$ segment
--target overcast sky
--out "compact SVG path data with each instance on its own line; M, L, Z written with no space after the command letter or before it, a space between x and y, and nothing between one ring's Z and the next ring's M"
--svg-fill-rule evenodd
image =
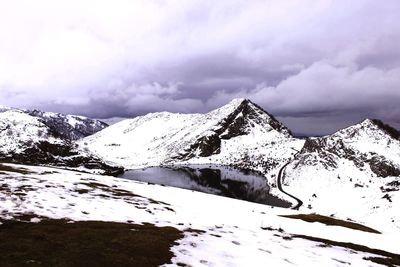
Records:
M297 133L314 134L328 133L366 117L378 118L400 128L400 1L396 0L285 0L115 0L111 1L55 0L0 0L0 104L24 108L33 108L105 118L119 116L130 117L155 111L190 112L205 112L222 105L237 97L247 97L278 117Z

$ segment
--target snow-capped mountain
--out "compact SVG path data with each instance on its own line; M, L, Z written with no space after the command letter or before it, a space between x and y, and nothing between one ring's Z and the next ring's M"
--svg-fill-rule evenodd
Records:
M49 112L45 112L35 109L31 110L12 108L0 105L0 113L12 110L22 112L35 117L41 118L43 123L50 127L54 129L65 138L71 140L77 140L82 138L93 134L107 127L109 125L99 120L88 118L83 116L71 115L67 115L59 113Z
M383 216L400 229L399 216L390 214L399 207L400 149L399 132L377 120L367 120L324 137L301 139L293 137L290 131L266 111L247 99L235 99L223 107L204 114L179 114L160 112L121 121L94 134L74 142L77 133L70 136L64 132L74 131L71 125L78 125L71 117L37 112L29 112L13 109L0 113L1 137L0 153L2 158L10 161L37 164L54 164L70 166L91 166L95 168L107 168L108 164L134 169L148 166L198 164L226 165L259 171L265 176L271 188L271 193L293 203L294 207L303 203L300 209L315 211L327 215L334 214L344 218L353 210L358 211L350 217L360 220L371 218L372 224L378 216ZM105 125L87 123L86 134ZM334 203L335 209L329 209ZM339 191L342 197L337 197Z
M175 114L166 112L154 113L132 119L124 120L78 142L94 153L107 160L128 168L143 166L166 164L191 163L241 164L246 168L249 163L256 164L255 168L261 169L280 164L282 158L288 158L295 152L289 148L301 148L303 141L294 139L290 131L272 116L251 101L244 99L236 99L224 106L205 114ZM247 156L260 158L251 162L242 160ZM284 150L277 148L284 147Z
M84 151L78 149L77 145L71 139L67 138L63 131L65 127L52 126L50 122L38 116L31 116L28 112L16 109L11 109L0 113L0 161L35 164L61 165L63 166L76 167L80 166L88 168L104 169L106 171L112 172L114 169L108 166L95 157Z
M344 129L325 137L307 139L304 146L286 168L284 174L284 184L288 190L304 202L303 208L318 212L330 212L339 216L346 216L366 220L372 220L371 224L389 223L400 229L400 219L396 212L400 207L400 147L399 132L377 120L366 119L362 122ZM328 211L331 206L335 206Z
M35 144L39 144L39 146L50 146L52 145L61 147L65 147L71 145L58 137L56 131L45 125L39 118L33 117L19 110L11 110L0 113L0 150L3 155L19 155L26 150L31 148ZM32 157L32 160L37 158ZM31 156L27 155L25 156L29 157Z
M381 216L389 224L400 229L400 217L394 214L400 203L400 143L398 131L376 120L367 120L327 136L315 138L302 139L294 138L288 129L260 107L246 99L236 99L224 106L205 114L176 114L164 112L150 114L132 119L124 120L78 142L83 147L106 161L129 168L163 165L198 164L206 164L229 165L259 171L265 176L271 188L271 193L293 203L293 208L301 205L300 210L318 212L327 215L334 214L342 218L351 218L374 225L382 222Z
M381 121L367 119L362 122L339 131L329 136L318 138L311 138L307 140L299 156L300 160L299 164L313 164L318 162L323 164L326 169L337 168L337 163L338 159L347 159L360 169L367 169L373 172L379 177L396 176L400 176L400 147L399 132L389 126L382 123Z
M53 128L57 129L58 132L66 138L72 140L77 140L82 138L93 134L107 127L109 125L101 121L88 118L83 116L71 115L66 115L58 113L49 112L45 112L38 110L28 110L27 113L32 116L42 118L45 124Z
M174 264L195 263L219 266L230 265L248 266L270 261L274 256L276 265L285 265L316 266L371 265L387 261L389 266L399 265L397 243L400 226L400 132L378 121L369 119L324 137L301 139L293 137L288 129L260 107L246 99L237 99L224 106L205 114L177 114L161 112L122 121L78 141L64 134L72 128L59 127L48 122L55 119L68 124L72 121L50 115L49 121L39 111L37 116L21 110L9 109L0 113L0 160L33 164L99 168L109 173L120 171L102 162L129 168L163 165L178 165L207 164L228 165L256 170L262 173L267 180L260 180L272 188L270 193L292 202L300 211L272 207L164 186L55 168L0 163L0 198L4 199L0 206L0 220L31 217L32 221L40 222L41 218L83 220L109 220L130 223L149 223L161 226L172 226L185 231L186 227L190 230L173 250L175 254ZM364 233L360 228L363 224L374 231ZM221 247L227 248L225 255L218 252ZM287 252L297 256L287 260Z

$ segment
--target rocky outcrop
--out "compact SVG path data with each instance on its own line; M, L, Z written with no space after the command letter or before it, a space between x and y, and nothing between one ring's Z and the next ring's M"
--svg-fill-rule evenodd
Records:
M339 131L331 135L317 138L307 138L302 149L296 157L297 161L295 168L301 167L303 165L311 165L315 166L321 164L326 169L336 169L339 161L344 159L352 162L358 169L363 170L367 167L379 177L400 176L400 167L398 162L389 159L383 154L378 154L387 149L388 153L398 159L400 155L400 143L398 142L399 132L391 127L378 120L371 120L367 119L362 122Z
M373 119L372 122L377 126L387 133L390 136L395 139L400 140L400 132L394 128L389 125L386 124L379 120L375 119Z
M375 156L373 157L367 161L372 171L379 177L398 176L400 176L400 169L386 159L385 157L381 156Z
M211 155L220 153L221 144L221 140L217 133L212 133L212 134L202 137L195 143L191 146L192 150L197 152L198 156L203 157L211 156Z
M228 140L240 136L249 134L256 125L263 128L277 131L288 137L292 137L292 132L277 120L270 114L249 100L243 99L233 111L215 125L211 131L206 133L206 135L200 137L187 149L174 158L176 160L187 160L195 156L206 157L216 154L219 154L221 150L220 148L222 140Z
M283 133L289 137L293 136L292 135L291 131L282 124L277 120L270 114L254 103L247 99L244 99L234 112L233 112L222 121L220 123L220 128L216 132L220 135L221 139L228 139L242 135L248 134L252 127L253 127L257 124L261 126L268 126L275 130Z

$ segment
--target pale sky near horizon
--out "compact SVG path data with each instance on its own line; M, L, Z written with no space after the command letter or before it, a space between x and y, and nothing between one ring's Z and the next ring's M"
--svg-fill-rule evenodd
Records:
M77 114L100 118L119 117L131 117L157 111L185 112L205 112L225 104L233 98L241 97L248 98L279 118L296 133L321 134L328 133L368 117L380 119L400 129L400 1L394 0L379 1L371 0L219 0L117 0L113 1L93 0L18 0L12 1L0 0L0 105Z

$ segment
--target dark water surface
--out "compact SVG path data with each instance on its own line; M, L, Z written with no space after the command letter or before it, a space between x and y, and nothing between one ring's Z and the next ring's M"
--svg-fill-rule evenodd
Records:
M291 203L289 203L269 194L270 187L265 177L260 175L255 172L247 171L242 170L225 166L209 165L182 165L184 166L162 167L151 167L143 169L129 170L119 177L122 178L170 186L197 191L222 196L249 201L273 206L289 208Z

